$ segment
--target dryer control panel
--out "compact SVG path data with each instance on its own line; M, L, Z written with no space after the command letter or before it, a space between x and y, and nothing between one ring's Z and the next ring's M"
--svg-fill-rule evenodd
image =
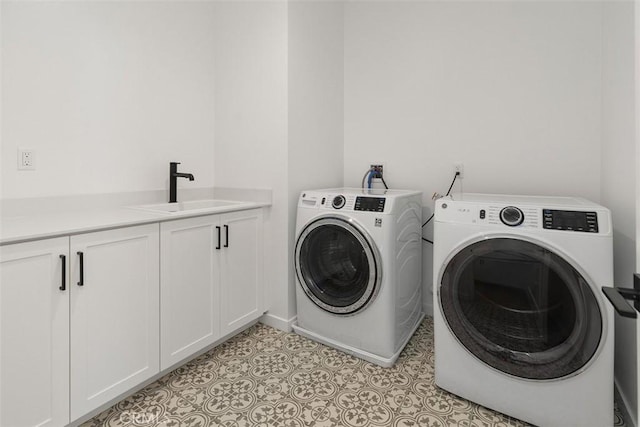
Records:
M543 225L544 229L563 230L598 233L598 226L597 213L594 211L575 211L563 210L543 209Z
M583 199L578 199L528 196L494 196L499 200L494 200L487 195L465 194L465 200L455 200L451 198L443 198L436 201L435 214L435 221L440 222L481 225L504 230L509 229L517 229L530 231L541 230L548 232L565 232L581 234L590 234L607 235L611 233L611 225L609 209ZM574 202L563 207L561 202Z

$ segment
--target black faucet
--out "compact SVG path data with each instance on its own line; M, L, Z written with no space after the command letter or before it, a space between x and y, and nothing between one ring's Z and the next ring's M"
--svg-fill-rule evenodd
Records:
M194 180L194 176L189 173L181 173L177 172L177 166L181 163L177 162L170 162L170 168L169 179L170 183L169 196L169 203L173 203L177 202L177 177L188 178L190 182Z

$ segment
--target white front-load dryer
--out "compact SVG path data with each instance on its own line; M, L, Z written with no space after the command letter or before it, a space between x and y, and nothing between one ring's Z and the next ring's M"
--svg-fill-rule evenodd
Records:
M613 276L611 219L609 209L580 198L462 194L438 200L435 209L434 242L434 316L435 382L441 388L485 406L539 426L607 426L613 424L613 367L614 321L612 308L606 303L600 287L612 285Z
M297 319L294 330L300 334L382 366L389 366L393 364L423 318L421 292L421 217L422 213L421 193L416 191L338 188L302 192L298 204L294 260L297 283L296 289Z

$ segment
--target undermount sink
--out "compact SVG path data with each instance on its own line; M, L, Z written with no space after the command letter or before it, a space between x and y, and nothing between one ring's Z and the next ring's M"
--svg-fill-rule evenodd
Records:
M221 200L208 199L204 200L199 200L170 203L163 203L132 206L130 208L149 211L159 213L171 214L184 212L205 211L214 210L217 208L227 207L235 205L242 205L244 202Z

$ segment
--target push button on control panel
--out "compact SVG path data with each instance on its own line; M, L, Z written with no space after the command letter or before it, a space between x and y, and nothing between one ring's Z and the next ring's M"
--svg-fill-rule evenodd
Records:
M486 217L486 211L483 209L481 209L479 213L479 218L481 219L485 219Z

